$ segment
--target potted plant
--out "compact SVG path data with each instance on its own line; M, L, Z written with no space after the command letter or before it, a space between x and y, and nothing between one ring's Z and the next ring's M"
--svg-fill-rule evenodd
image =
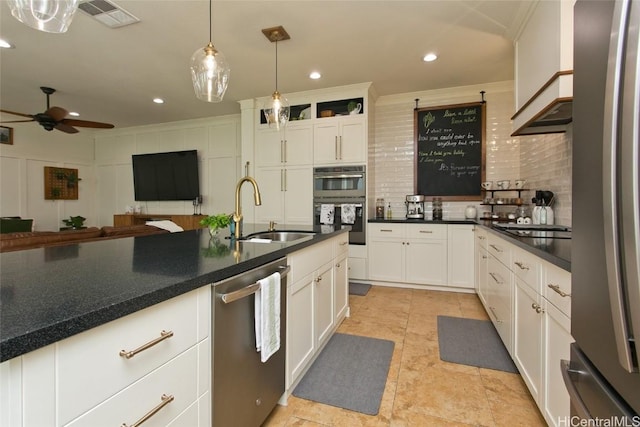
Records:
M67 227L63 228L66 229L80 229L85 228L84 225L85 218L81 216L70 216L69 219L63 219L62 221Z
M218 231L225 228L229 226L231 222L231 215L227 214L219 214L215 215L209 215L204 218L200 221L200 225L207 226L212 237L218 234Z

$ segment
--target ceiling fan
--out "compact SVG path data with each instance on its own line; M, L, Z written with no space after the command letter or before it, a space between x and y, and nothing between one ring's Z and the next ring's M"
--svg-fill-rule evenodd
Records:
M39 123L45 130L49 131L56 129L66 133L78 133L78 131L74 126L80 127L97 128L103 128L105 129L114 128L113 124L90 121L64 118L68 115L67 110L56 106L50 107L49 98L56 90L49 87L40 87L41 91L46 94L47 104L47 108L45 112L32 115L1 109L0 112L30 118L29 120L24 120L8 121L3 123L14 123L35 121Z

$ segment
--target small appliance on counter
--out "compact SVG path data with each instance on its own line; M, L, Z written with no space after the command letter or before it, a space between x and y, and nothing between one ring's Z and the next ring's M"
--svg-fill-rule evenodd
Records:
M406 219L424 219L424 195L407 195L405 200L406 210Z

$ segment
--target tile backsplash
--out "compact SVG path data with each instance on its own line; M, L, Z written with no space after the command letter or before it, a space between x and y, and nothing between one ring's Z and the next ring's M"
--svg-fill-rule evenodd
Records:
M513 94L513 81L491 84L379 97L376 104L374 140L369 142L369 200L373 201L377 198L384 198L385 205L390 203L394 218L403 218L406 212L404 202L406 194L414 194L414 127L413 122L415 99L419 99L419 107L451 105L479 101L481 89L486 91L486 167L485 178L491 181L506 180L526 179L525 188L549 190L555 192L554 210L556 223L571 225L571 130L564 134L535 135L523 137L512 137L511 117L514 111ZM489 209L478 201L464 202L443 202L443 215L445 219L463 218L466 205L477 205L479 214ZM524 200L530 202L535 192L530 191L522 193ZM431 201L425 204L427 219L431 218ZM374 203L369 203L369 217L373 217Z

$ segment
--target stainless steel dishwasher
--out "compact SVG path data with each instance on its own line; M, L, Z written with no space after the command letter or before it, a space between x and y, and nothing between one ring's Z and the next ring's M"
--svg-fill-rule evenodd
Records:
M213 283L213 361L212 377L213 401L213 425L217 427L239 426L248 427L260 426L275 406L285 390L286 306L286 277L289 270L284 257L278 260L220 282ZM255 326L254 315L255 293L259 287L257 281L271 275L275 272L281 273L280 349L263 364L260 359L260 353L256 351Z

